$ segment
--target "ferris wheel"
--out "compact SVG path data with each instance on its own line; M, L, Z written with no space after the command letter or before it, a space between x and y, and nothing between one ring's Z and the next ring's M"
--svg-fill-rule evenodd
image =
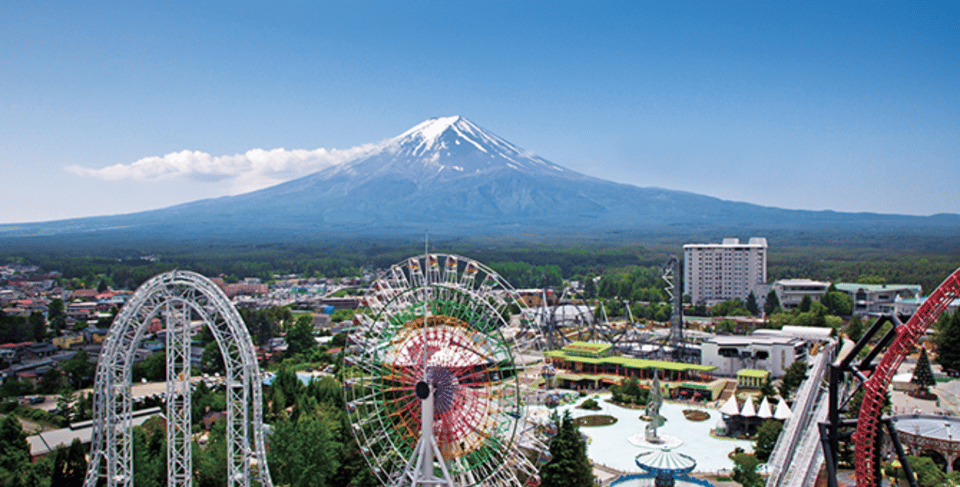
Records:
M372 471L386 485L510 486L515 485L540 485L535 464L545 451L533 425L526 422L522 397L526 386L538 378L541 341L538 328L511 324L510 305L518 305L514 290L492 270L475 261L454 255L429 254L410 258L391 267L371 285L364 299L372 314L356 316L356 330L348 336L351 352L345 355L343 390L353 433Z

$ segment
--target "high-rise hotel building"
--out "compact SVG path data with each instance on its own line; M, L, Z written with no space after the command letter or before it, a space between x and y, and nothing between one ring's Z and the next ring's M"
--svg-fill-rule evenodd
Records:
M742 243L736 238L725 238L721 244L684 244L684 293L690 296L692 304L704 303L709 306L730 299L739 298L746 301L752 290L760 304L765 297L760 295L758 290L763 289L767 279L767 238L749 238L749 243Z

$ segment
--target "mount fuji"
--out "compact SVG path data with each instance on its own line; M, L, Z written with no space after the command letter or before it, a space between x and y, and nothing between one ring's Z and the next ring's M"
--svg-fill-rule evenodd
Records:
M655 188L643 188L594 178L551 163L483 129L461 116L429 119L347 161L285 183L241 195L203 200L148 212L41 223L0 225L0 237L82 234L103 237L123 235L145 238L210 238L343 236L408 237L425 234L452 236L500 236L614 238L619 236L662 234L711 237L733 232L738 236L762 232L811 233L839 236L864 233L960 236L960 215L913 216L788 210L728 201L686 192Z

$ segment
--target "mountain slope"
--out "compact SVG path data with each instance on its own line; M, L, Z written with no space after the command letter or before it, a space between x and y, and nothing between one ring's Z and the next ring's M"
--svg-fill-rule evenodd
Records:
M359 234L384 237L428 233L436 235L584 235L662 232L690 235L737 234L767 231L960 235L960 215L924 217L787 210L733 202L684 192L620 184L593 178L553 164L506 141L463 118L456 116L427 120L360 157L292 181L242 195L200 201L149 212L36 224L0 226L0 236L132 233L140 235L174 235L190 237L233 238L262 234L287 235Z

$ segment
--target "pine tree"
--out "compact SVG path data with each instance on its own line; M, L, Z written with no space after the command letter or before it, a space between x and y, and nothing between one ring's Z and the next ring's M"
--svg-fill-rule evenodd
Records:
M569 411L566 411L561 419L554 417L554 421L559 422L558 433L550 443L551 460L541 470L542 487L592 487L595 481L592 471L592 466L586 454L586 444L580 436L579 428L575 425Z
M756 440L754 449L756 458L762 462L767 461L778 439L784 424L780 421L772 419L766 419L760 426L757 431Z
M23 430L19 421L10 416L0 417L0 485L15 487L25 487L39 485L40 480L35 465L31 461L29 445L26 439L27 435Z
M857 315L853 315L851 318L846 330L849 338L855 342L860 340L863 335L864 331L864 325L862 319Z
M59 447L56 453L52 475L51 485L69 487L80 487L83 485L87 467L87 463L84 454L84 448L79 439L74 439L69 448Z
M744 487L762 487L764 484L764 480L757 470L760 462L755 455L743 453L733 455L733 459L735 465L732 476L733 480L739 483Z
M775 291L771 290L767 294L764 305L764 313L767 317L771 315L781 308L780 302Z
M935 337L934 341L937 348L937 362L946 369L960 370L960 310L957 310L953 315L945 314L941 316L938 325L938 332Z
M588 299L592 299L596 297L596 286L595 282L592 277L585 277L584 288L584 297Z
M784 398L789 398L790 394L801 384L806 377L807 363L805 359L798 359L789 366L781 380L780 391L780 395Z
M931 366L925 348L921 348L921 353L918 359L911 382L912 383L918 385L924 393L928 393L928 388L936 384Z
M760 310L757 301L757 299L753 291L751 291L748 296L747 300L745 304L746 309L754 316L758 315Z

